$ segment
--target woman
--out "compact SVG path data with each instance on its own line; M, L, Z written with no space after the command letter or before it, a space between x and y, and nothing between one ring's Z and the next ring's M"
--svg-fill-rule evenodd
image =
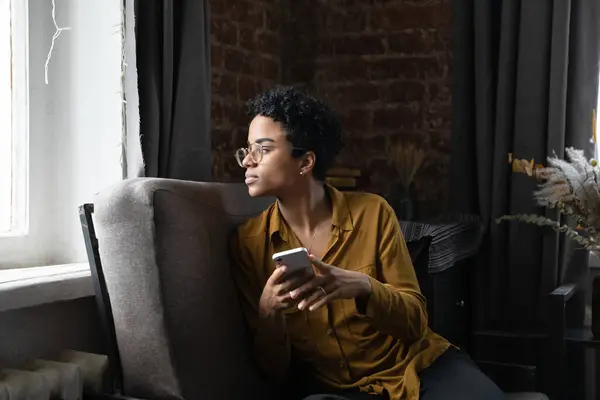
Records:
M500 391L466 356L428 328L425 300L420 291L405 243L393 210L380 196L363 193L344 193L324 184L325 174L343 145L339 121L326 105L307 94L289 87L280 87L260 95L248 104L252 118L248 135L248 147L238 150L236 157L240 166L246 169L246 183L251 196L273 196L278 200L261 214L240 226L232 241L233 269L245 316L253 339L254 355L260 369L269 380L285 386L299 377L293 368L298 365L306 366L306 379L301 381L311 399L374 399L378 396L391 399L499 399L504 397ZM272 254L297 247L308 248L313 268L286 274L287 266L274 266Z

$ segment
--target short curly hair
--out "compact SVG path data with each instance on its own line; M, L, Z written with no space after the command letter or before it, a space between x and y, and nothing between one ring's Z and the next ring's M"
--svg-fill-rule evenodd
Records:
M258 115L270 118L283 124L287 139L295 147L303 149L306 151L293 151L292 156L298 157L309 151L315 152L316 160L312 175L318 180L324 180L327 172L344 145L342 134L341 122L336 114L322 101L299 89L289 86L279 86L260 94L248 101L248 115L254 118Z

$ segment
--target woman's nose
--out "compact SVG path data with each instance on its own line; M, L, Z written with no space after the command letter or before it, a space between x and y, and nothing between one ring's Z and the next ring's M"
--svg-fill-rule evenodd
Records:
M245 155L245 156L242 162L243 166L246 168L248 168L254 165L255 165L255 163L251 156L249 152Z

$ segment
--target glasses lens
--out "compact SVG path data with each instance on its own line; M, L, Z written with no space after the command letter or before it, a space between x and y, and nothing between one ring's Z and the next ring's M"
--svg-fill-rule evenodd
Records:
M259 144L253 144L250 148L250 155L252 159L255 163L259 163L262 159L263 152L262 150L262 146Z
M240 167L244 168L243 161L245 158L247 154L247 150L243 148L241 148L237 150L235 154L236 161L237 161Z

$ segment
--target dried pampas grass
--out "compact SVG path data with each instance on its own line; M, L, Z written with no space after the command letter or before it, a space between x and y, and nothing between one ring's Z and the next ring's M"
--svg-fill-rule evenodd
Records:
M406 188L408 188L413 181L418 171L422 165L425 159L425 152L411 143L407 144L402 143L398 143L388 147L387 154L388 159L398 173L398 183Z

